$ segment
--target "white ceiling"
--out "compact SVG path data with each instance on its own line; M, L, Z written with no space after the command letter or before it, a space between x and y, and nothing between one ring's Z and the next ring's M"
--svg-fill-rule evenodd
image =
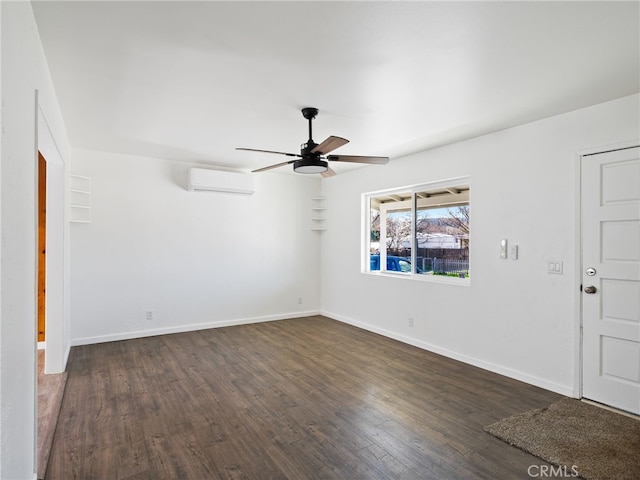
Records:
M205 163L231 168L252 169L287 160L277 155L235 151L235 146L295 152L307 138L307 125L299 110L308 105L321 110L314 124L314 140L318 143L331 134L348 138L351 142L334 153L362 155L387 155L392 158L640 92L640 2L220 2L216 1L184 2L32 2L36 19L72 146L122 153ZM350 167L332 164L336 172Z

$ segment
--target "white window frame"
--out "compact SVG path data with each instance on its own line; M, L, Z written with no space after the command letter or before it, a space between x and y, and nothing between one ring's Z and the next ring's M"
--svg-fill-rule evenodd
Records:
M370 192L362 194L362 240L361 270L363 274L407 279L411 280L460 285L466 286L470 285L470 278L457 278L444 276L415 274L416 262L416 226L415 217L416 194L419 193L444 189L454 189L458 187L468 187L468 191L448 197L446 204L437 200L421 199L422 207L430 204L434 207L464 203L471 205L470 195L471 187L471 176L463 176L444 180ZM412 228L411 235L412 241L411 254L412 273L386 270L387 260L386 248L380 249L380 269L372 271L370 267L371 235L370 229L371 199L376 197L400 194L411 193L411 198L394 204L394 210L399 210L398 207L407 206L412 216ZM389 209L382 207L380 211L380 245L386 244L386 224L384 212Z

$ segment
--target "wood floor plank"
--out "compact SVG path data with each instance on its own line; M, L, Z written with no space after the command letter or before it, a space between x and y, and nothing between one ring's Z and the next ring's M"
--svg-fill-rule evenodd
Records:
M67 386L47 472L47 480L236 479L493 479L526 478L529 465L543 463L483 432L483 426L517 412L546 406L561 396L320 316L153 337L72 348L69 362Z
M38 366L37 389L38 393L37 444L37 479L44 479L52 444L62 402L67 379L67 372L56 374L45 374L45 350L38 350L37 358Z

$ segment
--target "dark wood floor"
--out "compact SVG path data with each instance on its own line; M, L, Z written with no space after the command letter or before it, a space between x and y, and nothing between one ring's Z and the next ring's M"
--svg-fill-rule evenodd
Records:
M38 372L37 380L38 396L37 441L37 479L43 479L44 478L50 453L64 393L66 381L68 374L65 372L58 374L45 374L45 350L38 350L37 360Z
M47 480L133 479L439 479L526 479L529 466L545 463L484 433L483 427L513 413L546 406L562 397L556 394L463 364L321 316L92 345L72 348L67 386L47 473Z

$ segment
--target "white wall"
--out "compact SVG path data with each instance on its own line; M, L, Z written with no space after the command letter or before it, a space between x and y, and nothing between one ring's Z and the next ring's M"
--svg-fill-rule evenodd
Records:
M72 343L80 344L319 313L319 243L321 233L311 231L311 198L320 192L319 178L268 173L256 175L256 192L250 196L208 192L190 192L185 189L189 163L84 150L73 150L72 173L92 178L92 222L88 224L74 223L71 229ZM153 310L154 320L146 320L146 309Z
M0 293L0 411L0 479L31 479L35 476L36 323L36 199L38 107L44 112L63 161L67 160L68 148L65 131L31 8L29 2L0 2L1 15L2 107L2 120L0 212ZM36 89L39 93L39 107L36 103Z
M386 166L372 166L323 181L322 192L329 200L329 218L321 249L332 254L322 256L322 310L325 315L400 339L409 343L568 395L578 394L579 312L579 286L578 151L638 139L640 128L638 95L625 98L392 161ZM466 286L422 282L360 273L361 243L361 195L366 192L446 179L471 175L471 284ZM504 238L520 247L518 260L500 260L499 241ZM564 261L564 275L547 274L547 260ZM413 329L408 324L409 315L416 320Z

